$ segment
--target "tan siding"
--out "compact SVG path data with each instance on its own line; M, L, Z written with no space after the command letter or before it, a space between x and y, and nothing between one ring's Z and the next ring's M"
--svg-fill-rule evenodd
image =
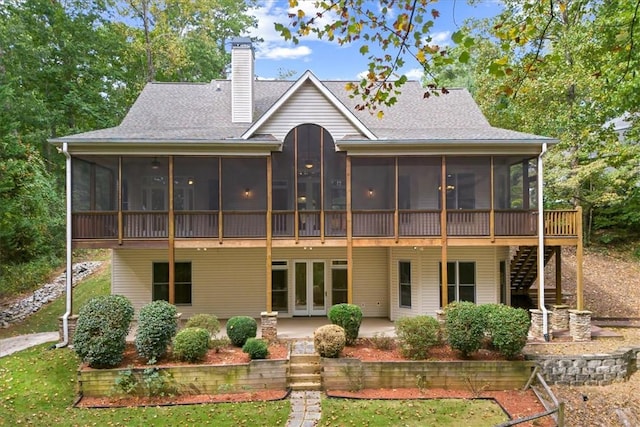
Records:
M353 302L361 307L365 317L389 317L389 311L388 262L388 248L355 248L353 254L354 262L353 277Z
M335 140L341 139L348 134L362 134L311 82L306 82L279 109L255 132L259 134L273 134L276 138L283 140L290 130L298 125L306 123L314 123L327 129Z
M256 318L266 307L265 276L265 250L260 248L244 248L240 249L210 249L206 252L193 249L176 250L176 261L192 261L192 306L179 306L179 310L185 318L200 313L214 314L220 318L226 318L236 315L248 315ZM141 307L151 301L152 271L152 261L167 262L167 250L114 250L112 281L112 292L123 295L131 299L137 311Z

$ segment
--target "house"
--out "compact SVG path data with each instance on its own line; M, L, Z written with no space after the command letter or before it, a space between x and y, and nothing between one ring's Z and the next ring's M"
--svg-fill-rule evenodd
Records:
M209 312L221 318L277 311L279 317L324 316L331 305L346 302L360 305L365 317L384 317L393 320L406 315L434 314L449 302L462 299L478 303L511 302L512 294L525 293L537 277L537 255L552 256L561 245L581 248L580 212L541 210L543 153L557 140L491 127L467 91L453 88L447 95L425 99L419 82L407 82L395 106L387 108L382 119L356 109L343 81L321 81L309 70L296 81L255 80L252 42L239 38L232 43L232 78L204 83L149 83L119 126L55 139L68 158L69 241L74 248L113 248L112 292L129 297L137 308L157 298L178 304L184 316Z

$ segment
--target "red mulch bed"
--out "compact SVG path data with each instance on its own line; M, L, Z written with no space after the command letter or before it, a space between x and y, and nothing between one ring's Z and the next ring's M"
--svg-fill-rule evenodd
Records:
M447 398L494 398L513 419L544 412L545 409L531 390L525 391L514 390L483 392L476 394L461 390L403 388L401 389L367 389L356 392L342 391L328 391L327 395L331 397L366 399L424 399ZM192 395L161 397L120 397L82 398L77 407L122 407L176 405L277 400L288 397L288 391L278 390L262 390L258 391L209 395ZM340 356L357 358L364 361L394 361L407 360L395 346L385 350L375 348L372 341L366 338L358 340L356 344L345 348ZM250 357L239 348L230 346L219 351L209 351L201 364L218 365L248 363ZM120 367L147 367L145 360L138 357L133 344L128 344ZM429 354L431 360L462 360L459 353L447 346L440 346L432 349ZM287 343L277 342L269 345L269 359L277 360L287 358L289 349ZM482 349L463 360L504 360L500 354L494 351ZM556 425L552 418L546 417L535 421L519 425L543 427ZM172 366L189 365L188 363L173 361L169 353L154 366Z

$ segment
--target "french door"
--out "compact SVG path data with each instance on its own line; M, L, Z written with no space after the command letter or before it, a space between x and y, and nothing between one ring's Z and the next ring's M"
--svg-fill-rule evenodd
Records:
M324 261L294 261L295 287L295 296L294 315L299 316L317 316L326 315L327 310L326 305L327 294L326 287L326 269Z

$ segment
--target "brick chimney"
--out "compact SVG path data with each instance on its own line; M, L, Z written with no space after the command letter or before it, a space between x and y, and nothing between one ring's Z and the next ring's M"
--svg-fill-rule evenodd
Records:
M245 37L231 39L231 66L232 100L232 122L237 123L253 123L253 110L254 54L251 39Z

